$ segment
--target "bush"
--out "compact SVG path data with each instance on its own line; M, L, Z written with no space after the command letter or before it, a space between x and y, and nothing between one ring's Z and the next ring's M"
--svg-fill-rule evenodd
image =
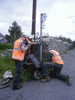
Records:
M63 42L67 42L71 44L73 44L73 41L69 38L64 37L61 35L58 37L54 37L57 39L59 39L63 41Z
M0 50L12 49L13 49L13 43L0 43Z

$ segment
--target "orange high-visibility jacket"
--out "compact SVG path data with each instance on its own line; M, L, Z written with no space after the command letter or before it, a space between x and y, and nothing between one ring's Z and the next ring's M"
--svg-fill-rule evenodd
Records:
M58 52L54 50L50 50L49 52L53 54L52 58L52 62L59 64L64 64L64 63Z
M29 53L30 52L31 54L31 49L30 51L28 50L27 49L25 53ZM28 39L27 37L27 41L30 42L32 42Z
M26 39L30 42L31 42L29 39L29 38Z
M25 52L21 50L21 43L23 43L23 41L19 39L15 41L13 49L12 58L18 60L23 61L24 59Z

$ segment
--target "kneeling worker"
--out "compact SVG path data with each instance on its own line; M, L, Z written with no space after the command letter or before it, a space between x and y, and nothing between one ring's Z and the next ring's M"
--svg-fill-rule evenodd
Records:
M55 77L63 81L65 81L69 84L67 85L70 85L69 81L69 77L67 74L66 76L61 74L60 73L62 69L64 63L61 57L57 51L53 50L46 50L45 53L46 51L48 58L47 56L48 62L45 62L42 64L46 65L42 67L43 72L43 76L46 78L42 79L41 78L41 82L45 82L50 81L50 79L48 73L48 69L54 69L54 71Z

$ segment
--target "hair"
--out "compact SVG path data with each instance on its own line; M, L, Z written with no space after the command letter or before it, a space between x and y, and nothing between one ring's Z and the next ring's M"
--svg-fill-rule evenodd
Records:
M26 36L22 34L21 37L25 37L26 39Z

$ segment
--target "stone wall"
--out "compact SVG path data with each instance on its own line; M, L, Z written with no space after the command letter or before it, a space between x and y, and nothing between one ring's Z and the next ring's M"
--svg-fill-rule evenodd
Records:
M68 44L68 42L63 42L62 40L58 40L54 38L50 37L46 38L43 38L43 42L47 42L46 43L48 46L48 48L56 50L60 53L61 56L65 51L69 51L68 50L73 48L73 45L72 44Z
M48 48L53 49L57 51L61 54L65 51L65 48L63 43L62 40L57 40L53 38L44 38L43 41L44 43L45 41L48 46Z

